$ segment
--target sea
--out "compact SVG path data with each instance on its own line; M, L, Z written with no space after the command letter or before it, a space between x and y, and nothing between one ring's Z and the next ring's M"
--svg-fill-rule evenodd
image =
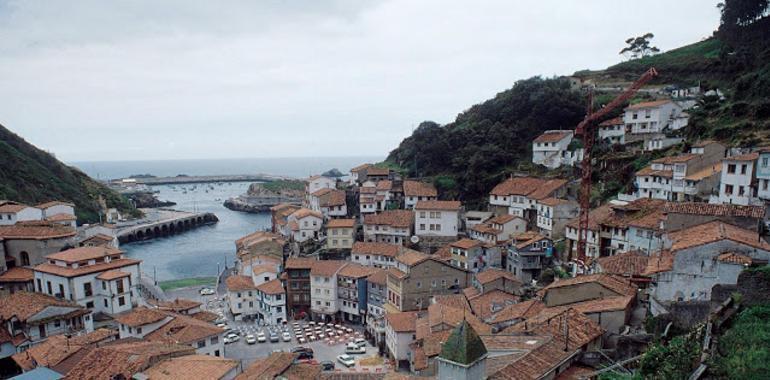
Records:
M250 233L270 228L270 215L266 213L256 214L233 211L224 207L223 202L228 198L245 193L249 186L249 182L177 185L161 185L152 187L159 199L175 202L174 209L193 212L213 212L219 219L218 223L197 228L178 235L120 245L128 257L142 260L142 271L160 281L199 277L213 277L226 265L231 268L235 255L235 240ZM349 169L362 163L383 161L384 157L366 157L271 158L202 160L122 161L76 162L70 163L94 178L105 180L128 177L139 174L149 174L157 176L204 175L268 174L301 178L336 168L346 174Z

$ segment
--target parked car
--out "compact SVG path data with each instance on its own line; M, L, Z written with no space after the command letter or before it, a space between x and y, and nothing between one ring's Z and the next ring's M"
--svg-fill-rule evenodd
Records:
M276 333L271 332L269 338L270 342L279 342L280 338L279 337Z
M213 295L217 293L212 288L204 287L205 288L201 288L199 292L201 296L202 295Z
M263 332L259 332L257 335L257 340L259 343L263 343L267 341L265 334Z
M257 340L255 336L251 334L247 334L245 338L245 342L250 345L257 343Z
M347 354L365 354L366 350L365 346L359 346L358 344L354 343L349 343L346 345L345 352Z
M347 367L351 367L355 366L355 359L351 356L346 354L342 354L342 355L337 356L337 361Z
M358 338L354 340L354 343L360 347L365 346L367 342L364 338Z
M335 365L334 362L330 361L323 361L319 363L323 371L332 371L335 369Z
M282 337L284 342L290 342L291 340L291 336L289 332L283 332Z

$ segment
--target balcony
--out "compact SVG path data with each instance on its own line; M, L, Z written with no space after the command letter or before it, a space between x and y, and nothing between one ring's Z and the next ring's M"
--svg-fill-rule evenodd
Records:
M520 265L521 269L540 269L542 266L540 260L530 260L524 259L520 261Z

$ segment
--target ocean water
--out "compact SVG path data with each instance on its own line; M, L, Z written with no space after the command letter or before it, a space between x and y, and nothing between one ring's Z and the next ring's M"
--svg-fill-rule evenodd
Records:
M222 204L226 199L246 192L250 183L246 182L220 184L168 185L154 186L159 199L176 202L175 209L194 212L213 212L220 219L217 224L197 228L178 235L122 245L121 249L130 257L142 260L141 270L161 281L185 278L215 276L218 269L225 265L232 266L235 254L235 240L249 233L270 228L270 215L243 213L226 209ZM147 173L159 176L167 176L180 174L197 175L214 175L263 173L296 177L304 177L336 167L344 173L360 163L381 161L383 157L349 157L344 158L290 159L196 160L109 162L75 163L80 168L93 177L97 177L97 173L103 173L101 179L126 177L135 174Z
M385 157L379 156L362 157L266 158L224 159L199 159L177 160L139 161L106 161L70 162L93 178L104 180L128 177L139 174L151 174L157 176L175 176L180 174L193 175L227 175L250 174L266 174L286 176L300 178L320 173L336 167L343 173L348 173L349 169L365 162L381 162Z

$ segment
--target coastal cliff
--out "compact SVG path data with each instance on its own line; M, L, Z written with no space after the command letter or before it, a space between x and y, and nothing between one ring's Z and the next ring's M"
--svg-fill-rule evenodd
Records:
M301 204L304 191L304 181L276 181L268 183L252 183L246 193L239 196L227 199L222 205L231 210L245 212L254 213L269 212L271 207L281 203L286 203Z

